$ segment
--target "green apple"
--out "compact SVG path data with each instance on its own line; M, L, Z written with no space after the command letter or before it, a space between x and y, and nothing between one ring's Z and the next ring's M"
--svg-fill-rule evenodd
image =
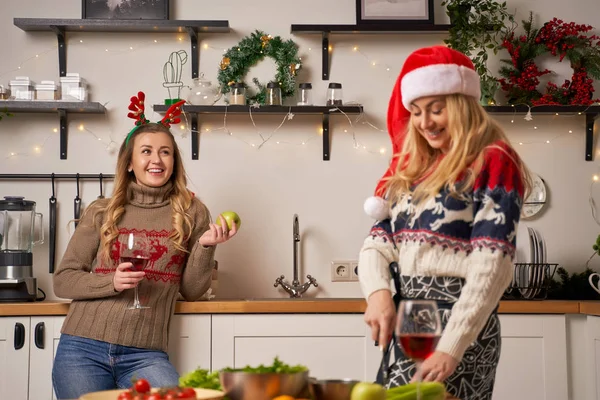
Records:
M351 392L350 400L386 400L386 390L383 386L376 383L366 382L358 382L353 388Z
M238 214L232 211L227 211L220 214L221 215L222 215L226 222L228 227L228 229L232 229L233 227L234 222L238 230L239 229L241 225L241 220ZM220 218L217 217L216 222L216 224L220 226L221 225Z

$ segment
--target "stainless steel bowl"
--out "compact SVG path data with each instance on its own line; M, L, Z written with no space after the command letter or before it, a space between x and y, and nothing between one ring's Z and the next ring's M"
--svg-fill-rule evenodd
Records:
M306 397L308 394L308 371L288 374L280 373L261 373L237 372L229 372L221 371L219 374L220 381L226 396L230 400L269 400L281 395L288 395L295 398Z
M359 382L358 380L344 379L332 379L318 380L314 378L310 378L309 385L310 392L314 400L349 400L353 387Z

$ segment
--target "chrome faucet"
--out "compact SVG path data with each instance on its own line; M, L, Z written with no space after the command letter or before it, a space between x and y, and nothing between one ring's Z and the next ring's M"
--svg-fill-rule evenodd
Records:
M274 288L279 285L289 294L291 298L298 298L303 296L301 295L308 290L311 284L318 288L317 280L310 275L307 275L308 281L301 285L298 278L299 264L299 251L300 239L298 215L294 213L293 222L293 280L291 286L285 279L283 274L275 280Z

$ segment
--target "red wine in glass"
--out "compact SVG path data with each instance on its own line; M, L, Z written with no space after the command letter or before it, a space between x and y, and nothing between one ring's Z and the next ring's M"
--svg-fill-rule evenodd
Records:
M130 262L132 265L131 271L141 271L145 269L150 258L150 243L145 233L141 232L123 233L119 235L120 251L120 255L119 255L121 263ZM134 300L133 305L128 309L139 309L150 308L141 304L139 300L139 286L143 281L142 279L134 288Z
M414 360L422 361L428 357L434 352L440 337L439 335L431 334L401 334L399 338L401 346L406 356Z
M132 265L132 269L136 271L141 271L145 269L150 257L138 256L122 256L120 257L121 263L131 263Z
M421 372L421 363L434 352L442 330L440 317L438 311L437 302L430 300L423 300L415 299L413 300L402 300L399 305L395 331L399 344L405 355L414 361L416 369L415 375L417 383L417 400L421 400L420 383L422 381Z

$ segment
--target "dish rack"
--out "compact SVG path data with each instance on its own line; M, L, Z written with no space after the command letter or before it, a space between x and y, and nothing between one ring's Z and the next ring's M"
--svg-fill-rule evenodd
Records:
M514 266L513 279L510 285L505 292L502 298L506 300L515 300L519 299L532 300L541 300L546 299L549 287L558 266L558 263L516 263Z

